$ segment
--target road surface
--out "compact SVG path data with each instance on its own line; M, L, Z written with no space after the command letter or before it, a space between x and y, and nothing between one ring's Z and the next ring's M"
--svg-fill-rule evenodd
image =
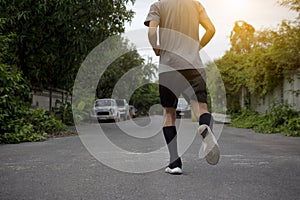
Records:
M195 132L196 124L187 119L178 121L180 146L184 142L190 143L187 148L183 148L183 176L173 176L165 173L161 163L167 163L167 151L146 160L145 167L149 172L141 173L133 173L120 171L123 165L127 171L133 170L144 171L140 168L145 160L144 158L133 160L131 155L144 155L162 148L164 144L162 134L157 132L161 123L161 118L156 116L153 122L155 126L149 126L150 120L146 118L138 118L132 125L129 121L121 122L126 132L140 132L140 137L128 136L114 123L103 123L101 127L106 136L114 145L128 153L120 153L105 151L100 152L101 159L92 156L80 139L86 137L86 132L98 134L99 130L98 124L85 125L79 128L84 132L80 136L50 139L44 142L15 144L9 145L0 145L0 200L25 199L40 199L47 200L60 199L117 200L121 199L140 200L185 200L214 199L243 200L252 199L275 200L279 199L290 200L300 199L300 138L285 137L279 134L275 135L268 135L256 133L250 130L233 128L227 125L216 124L215 129L223 130L219 140L221 151L221 159L217 166L209 166L204 159L200 159L198 155L201 143ZM103 141L97 143L96 140L93 146L106 145ZM102 163L110 162L116 168L114 169ZM159 169L150 170L154 167Z

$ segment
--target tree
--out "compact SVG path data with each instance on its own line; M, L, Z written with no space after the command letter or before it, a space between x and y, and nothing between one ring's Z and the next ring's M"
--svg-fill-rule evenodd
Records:
M231 51L232 51L238 54L247 53L250 51L253 46L253 42L254 34L255 30L253 26L245 22L240 20L235 22L233 30L231 32L230 37L231 47Z
M99 81L96 94L97 98L125 98L138 109L140 113L145 114L152 105L159 103L158 87L156 83L152 83L157 71L157 66L152 63L152 58L148 56L147 61L139 55L135 47L129 45L125 39L123 46L124 50L129 52L120 57L111 64L106 70L101 77Z
M278 3L282 6L288 7L289 9L294 11L299 12L300 10L300 0L279 0Z
M0 34L0 108L0 143L16 143L28 141L39 141L44 140L47 133L65 130L66 128L62 123L51 116L43 110L31 109L29 106L28 100L31 94L28 82L24 79L21 70L14 65L9 63L13 61L11 52L8 51L15 34L3 35Z
M117 35L118 36L111 37L93 50L86 58L81 67L77 76L73 91L73 113L75 113L76 121L80 121L88 117L89 112L93 109L95 98L104 98L127 99L127 101L134 104L138 101L143 101L148 103L147 98L141 95L137 97L137 95L141 93L135 93L135 90L138 90L140 86L152 82L155 74L157 70L157 66L153 64L151 59L145 60L147 59L141 57L134 46L121 36ZM148 95L152 95L153 91L147 88Z
M132 83L138 85L142 85L142 86L136 89L130 99L130 103L136 107L139 111L140 115L147 115L150 108L152 106L160 103L159 94L159 89L158 84L157 82L153 82L156 77L157 67L156 65L152 63L152 58L150 57L149 56L146 62L148 62L143 64L142 69L137 77L137 81Z
M253 27L245 22L237 21L231 33L231 49L220 59L215 62L220 68L223 78L229 99L234 99L239 96L239 95L242 90L246 90L248 94L254 94L261 97L265 95L283 82L285 74L290 72L299 68L300 64L300 27L294 22L282 21L277 30L271 30L267 29L258 31L254 31ZM292 1L284 1L288 3Z
M0 18L5 19L6 23L0 27L1 32L5 35L9 33L15 33L16 37L11 48L15 55L16 64L23 72L23 73L33 86L41 88L49 88L53 87L70 90L73 84L74 78L81 63L89 51L106 38L110 36L124 31L124 23L132 19L134 12L126 9L126 3L130 1L134 3L134 0L126 0L122 1L116 0L85 0L81 1L75 0L57 0L53 1L39 0L26 0L20 1L14 0L8 1L4 0L0 0Z
M160 103L159 92L159 87L158 83L149 83L145 85L144 85L136 90L131 98L130 103L134 105L137 109L139 113L139 115L147 115L151 106L155 105Z
M129 52L123 55L113 62L106 70L99 81L97 89L97 97L100 98L104 98L111 97L113 93L113 90L116 84L126 72L136 67L141 66L144 64L144 60L138 53L135 49L131 49ZM143 78L143 75L139 73L137 75L135 72L135 75L130 77L130 80L126 79L124 83L122 84L122 88L125 92L130 88L131 84L138 84L140 79ZM129 48L131 47L126 47Z

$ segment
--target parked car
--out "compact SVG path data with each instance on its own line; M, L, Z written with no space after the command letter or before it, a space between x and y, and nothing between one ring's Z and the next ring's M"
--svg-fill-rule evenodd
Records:
M116 100L112 99L99 99L95 101L93 110L91 116L92 117L97 118L98 122L99 122L102 120L109 120L120 121L120 113L119 113L117 105Z
M186 118L190 118L191 116L191 111L190 106L187 101L183 98L179 98L178 100L178 104L176 110L176 116L179 118L183 117Z
M131 118L135 118L137 115L137 110L133 105L129 105L129 110Z
M130 119L129 106L126 100L127 99L116 99L116 103L117 103L118 110L120 114L121 119L124 120Z

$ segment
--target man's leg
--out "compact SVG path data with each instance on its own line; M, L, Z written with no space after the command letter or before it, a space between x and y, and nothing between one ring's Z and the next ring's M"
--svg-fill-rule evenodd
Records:
M205 157L207 162L212 165L216 165L218 163L220 156L220 152L219 147L217 141L212 132L213 119L212 115L208 112L207 104L199 102L192 100L191 102L191 106L193 111L195 115L199 120L199 132L201 135L203 139L204 151Z
M194 113L198 120L200 116L205 113L209 113L208 111L208 107L206 103L202 103L194 100L191 100L191 106Z
M166 172L173 174L181 174L182 164L181 160L178 154L177 145L177 133L175 124L176 116L176 109L174 108L164 108L164 114L163 131L164 137L168 146L169 153L170 155L170 163L168 167L166 168Z
M168 166L165 171L171 174L182 174L182 165L181 160L178 155L177 144L177 132L175 124L176 116L176 108L178 101L177 97L179 92L177 90L177 86L176 82L178 74L177 72L166 72L159 75L159 91L161 104L164 108L163 129L163 134L169 151L170 157L170 162Z
M176 114L176 109L171 107L172 108L164 108L164 116L163 127L175 126Z
M198 119L199 125L205 124L211 128L212 130L213 128L213 118L211 114L209 113L207 103L204 103L193 100L191 100L191 104L192 110L197 119ZM205 130L202 134L202 135L204 139L207 133L207 130Z

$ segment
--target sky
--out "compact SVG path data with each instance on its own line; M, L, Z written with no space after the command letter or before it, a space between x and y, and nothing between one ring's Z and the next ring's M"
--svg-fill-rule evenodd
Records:
M234 22L238 20L243 20L252 25L257 30L270 29L276 29L278 24L283 20L293 20L299 15L295 12L293 12L286 8L278 5L277 0L199 0L206 10L211 20L214 24L216 28L216 34L209 44L204 49L206 54L213 60L222 57L224 54L230 47L229 35L234 26ZM134 5L129 4L127 8L131 8L136 13L134 18L131 23L127 23L125 29L126 31L130 31L138 29L145 28L143 23L149 10L150 5L156 1L152 0L136 0ZM145 53L152 57L155 55L151 52ZM200 33L203 33L203 29Z

